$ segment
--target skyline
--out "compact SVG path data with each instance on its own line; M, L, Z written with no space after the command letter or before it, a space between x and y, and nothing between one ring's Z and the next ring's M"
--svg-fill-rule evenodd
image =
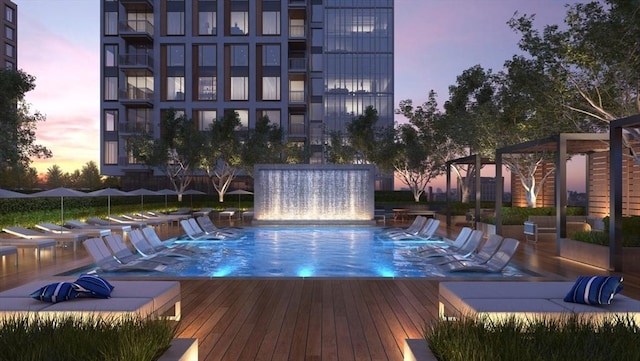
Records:
M51 165L56 164L69 174L92 160L99 166L100 56L99 1L73 0L13 0L18 6L18 67L36 78L36 89L26 94L26 100L33 111L38 111L46 116L46 121L37 124L36 143L46 146L53 152L53 158L35 161L31 165L44 174ZM517 10L519 14L536 14L536 27L550 24L561 24L566 12L565 1L543 0L533 2L525 0L484 0L480 1L458 0L395 0L394 18L395 26L395 89L394 107L402 100L412 99L415 105L424 103L430 90L435 89L440 106L448 97L448 86L455 84L455 78L464 70L477 64L498 72L505 61L518 52L517 43L519 37L505 24ZM396 114L395 121L400 123L405 118Z

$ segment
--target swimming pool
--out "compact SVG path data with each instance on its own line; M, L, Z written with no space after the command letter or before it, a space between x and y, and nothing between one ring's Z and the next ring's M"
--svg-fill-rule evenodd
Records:
M149 276L206 277L249 277L264 278L297 277L355 278L360 277L461 277L514 277L531 276L530 273L512 266L507 267L501 274L443 273L436 266L429 264L419 257L407 257L407 251L425 244L425 241L391 241L381 236L381 227L321 227L317 228L293 227L247 227L243 236L236 240L214 241L196 241L175 239L169 242L192 244L207 250L206 255L169 266L162 272L126 272L126 275ZM111 272L104 275L123 276L123 272ZM443 241L429 241L434 244Z

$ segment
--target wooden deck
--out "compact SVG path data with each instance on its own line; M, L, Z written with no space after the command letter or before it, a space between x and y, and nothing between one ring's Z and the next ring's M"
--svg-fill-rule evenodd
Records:
M403 360L404 339L420 337L424 326L437 317L437 284L444 279L294 279L182 279L182 318L178 336L199 338L199 360ZM41 263L37 264L33 254L20 252L20 269L16 271L12 256L0 260L0 290L8 289L32 280L41 279L92 263L90 258L81 247L76 255L68 248L58 249L58 258L53 260L50 251L44 251ZM534 279L560 279L573 280L577 275L609 273L603 270L560 259L555 256L555 242L544 239L537 244L522 244L514 262L545 275ZM640 299L640 280L636 274L624 274L624 294ZM166 237L178 232L177 228L164 231Z

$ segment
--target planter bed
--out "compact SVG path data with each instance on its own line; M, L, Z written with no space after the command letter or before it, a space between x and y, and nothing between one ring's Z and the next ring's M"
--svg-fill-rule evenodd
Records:
M564 258L605 269L609 269L609 247L601 245L578 241L571 239L561 239L560 244L560 256ZM636 261L640 258L640 247L623 247L623 270L629 272L640 272L640 263Z

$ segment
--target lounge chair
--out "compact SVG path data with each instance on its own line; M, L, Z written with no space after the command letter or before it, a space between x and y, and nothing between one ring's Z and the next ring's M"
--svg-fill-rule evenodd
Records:
M185 232L185 234L189 239L202 241L211 240L222 240L227 237L219 233L218 235L210 234L205 233L200 227L194 228L192 222L189 221L194 218L191 218L187 220L181 220L180 224L182 228Z
M0 257L2 257L12 255L15 257L15 265L17 269L18 267L18 260L17 247L15 246L0 245Z
M75 253L77 250L77 244L85 239L89 238L89 235L85 233L71 233L67 234L65 233L61 234L49 233L40 232L38 231L17 226L9 227L2 228L4 232L23 238L28 239L53 239L62 244L63 245L67 242L73 242L73 252Z
M130 232L132 228L130 225L116 224L114 223L106 225L96 224L89 224L89 223L77 220L65 220L65 226L71 227L74 229L107 229L113 232L119 232L123 234Z
M134 226L138 228L142 228L146 227L149 223L142 221L132 220L119 216L111 215L106 218L109 220L118 223L122 224L126 224Z
M0 238L0 245L7 246L14 246L18 249L34 249L36 254L36 259L39 264L41 257L41 250L44 248L51 248L53 253L53 258L56 259L56 250L57 242L53 239L35 239L13 238Z
M429 218L423 227L418 233L414 235L394 236L390 237L394 240L399 241L403 240L420 241L428 241L435 240L440 237L435 235L435 231L436 232L439 226L440 221L436 219Z
M229 221L235 216L238 211L238 209L236 208L227 208L218 213L218 217L219 221L222 217L228 217Z
M141 230L144 236L147 241L153 248L155 250L159 252L162 251L167 251L173 253L183 254L186 256L193 256L197 254L207 253L198 247L186 245L177 245L170 247L164 244L157 234L153 228L147 227Z
M116 260L102 238L89 238L83 242L85 247L94 260L98 267L105 271L161 271L165 270L167 266L154 261L145 260L141 259L126 263L122 263Z
M169 215L188 215L190 216L192 211L191 208L189 208L183 207L185 208L180 208L177 210L169 213Z
M518 240L511 238L505 238L496 253L486 261L482 263L460 260L447 263L439 266L443 271L454 272L487 272L494 273L501 272L509 263L515 254L520 242Z
M149 258L164 260L167 262L176 263L181 261L177 258L189 258L195 255L191 253L187 254L178 250L167 249L163 250L156 250L146 238L141 230L134 230L130 235L130 241L139 253Z
M143 228L147 225L145 224L141 226L141 222L128 222L124 221L118 222L108 219L103 219L95 217L87 218L86 222L92 225L97 225L105 227L110 227L115 225L120 227L124 226L128 226L133 229L138 228Z
M141 219L160 220L165 220L169 224L174 225L178 225L180 220L189 218L189 215L170 215L166 214L147 211L148 212L138 213L136 214L143 218Z
M430 249L424 250L419 253L419 256L424 258L439 257L455 255L465 256L467 257L477 250L482 242L482 232L478 230L474 230L467 239L462 246L458 247L450 247L446 248L438 247L434 247Z
M483 244L478 248L476 252L464 254L464 251L441 257L433 260L433 262L440 265L446 263L461 260L475 262L481 264L485 263L489 259L496 253L504 239L502 236L495 234L491 234Z
M181 262L175 258L165 257L158 255L137 254L128 248L121 236L117 235L112 235L103 237L115 256L121 263L127 263L135 260L146 259L144 260L154 261L160 264L165 264L167 265ZM131 242L135 245L134 240L133 231L130 235ZM140 232L138 229L134 232Z
M242 232L240 228L233 227L227 228L228 227L222 228L216 227L209 217L199 217L196 219L196 224L201 230L207 234L221 234L225 236L232 237L241 236ZM193 227L193 220L188 220L192 224L192 228L195 228L197 232L197 228Z
M111 229L89 228L77 229L69 228L51 223L39 223L34 226L42 231L60 234L69 233L83 233L87 234L91 237L100 237L105 236L111 234Z
M195 217L206 216L208 217L213 210L212 208L204 207L206 208L201 208L201 209L192 213L192 215L195 219Z
M245 218L253 218L254 216L254 210L252 207L241 213L241 217L243 222L245 221Z
M427 254L431 252L440 252L439 250L445 249L452 252L456 252L460 250L469 239L471 237L477 237L480 241L483 236L483 232L479 230L473 230L469 227L463 227L454 241L450 244L427 245L420 247L414 252L418 254L422 253Z
M411 225L406 228L397 228L397 227L384 230L384 234L392 238L397 237L402 237L406 236L408 237L413 236L418 234L422 228L424 228L428 221L430 224L434 219L428 219L423 216L417 216L414 220Z

